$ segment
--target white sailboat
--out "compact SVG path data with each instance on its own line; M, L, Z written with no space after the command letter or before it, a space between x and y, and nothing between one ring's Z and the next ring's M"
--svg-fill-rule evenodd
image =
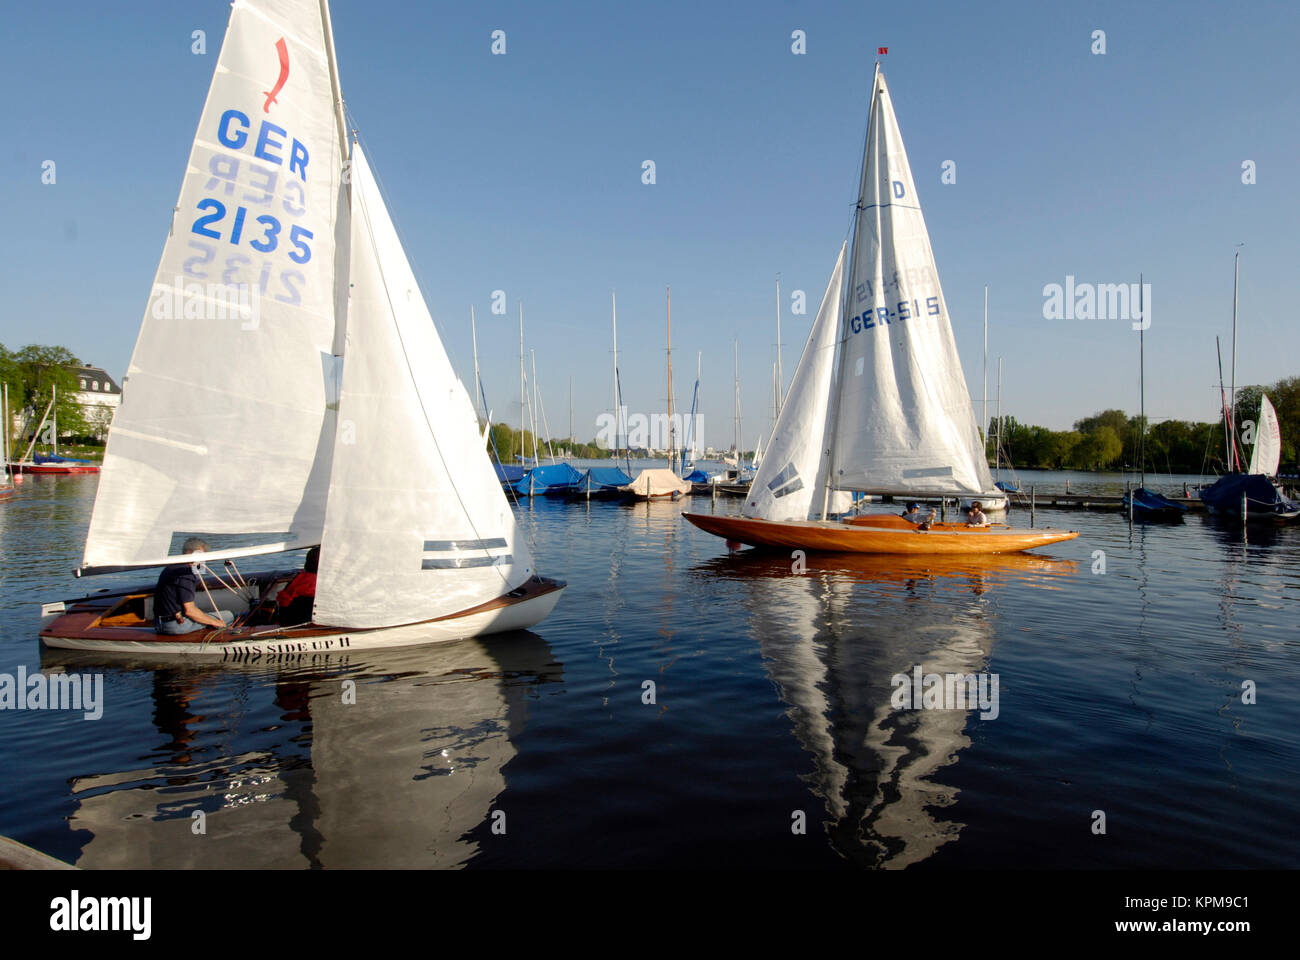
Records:
M1002 498L993 485L958 355L922 212L889 94L878 66L875 74L851 249L842 250L762 464L739 518L686 514L689 521L718 536L748 544L850 552L987 553L1021 550L1078 536L1070 531L1016 530L1000 525L939 524L921 530L899 517L861 516L840 523L828 519L850 494Z
M236 0L193 147L108 444L79 575L195 563L208 571L198 605L239 614L272 599L289 574L244 577L227 563L227 583L210 566L244 557L321 547L314 612L310 624L201 630L177 637L154 634L152 588L44 605L42 641L60 648L223 654L401 646L529 627L551 612L565 584L539 577L483 446L472 401L451 367L361 145L348 140L327 0ZM247 305L231 316L212 316L214 300L234 301ZM183 554L182 543L194 535L208 543L206 552Z

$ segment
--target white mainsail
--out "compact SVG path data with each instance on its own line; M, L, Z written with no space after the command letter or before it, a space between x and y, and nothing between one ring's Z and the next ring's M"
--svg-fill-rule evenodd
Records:
M984 494L994 489L967 389L916 188L885 82L877 69L860 189L844 312L838 400L834 406L832 475L836 489L883 493Z
M534 575L529 552L483 446L471 398L453 370L360 145L354 144L352 158L351 292L336 437L319 567L314 622L340 627L369 628L414 623L455 613L504 595Z
M768 450L750 488L742 514L747 517L770 520L806 520L821 513L827 465L826 450L829 400L834 371L834 361L839 322L846 249L842 247L774 429Z
M333 417L327 410L327 383L332 380L336 279L336 232L345 194L342 171L345 148L338 131L327 51L327 29L318 0L236 0L204 109L108 443L85 549L84 567L152 566L176 559L185 535L202 534L214 555L244 555L318 543L324 518Z
M1266 395L1261 395L1261 406L1259 420L1256 426L1255 441L1249 466L1248 474L1262 474L1269 477L1275 476L1280 462L1281 448L1280 425L1273 407Z

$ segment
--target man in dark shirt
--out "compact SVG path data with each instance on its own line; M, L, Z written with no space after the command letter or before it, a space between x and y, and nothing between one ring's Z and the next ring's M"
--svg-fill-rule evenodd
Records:
M199 609L195 601L196 593L199 585L198 576L191 565L174 565L165 568L159 578L154 595L155 630L160 634L173 635L185 634L208 627L224 627L228 621L206 613ZM183 553L205 552L209 549L206 541L192 536L183 543Z

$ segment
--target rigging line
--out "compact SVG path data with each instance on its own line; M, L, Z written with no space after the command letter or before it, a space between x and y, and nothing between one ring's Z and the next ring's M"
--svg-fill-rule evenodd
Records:
M431 302L425 291L421 278L421 272L414 260L410 246L400 228L391 214L392 206L389 196L376 169L371 164L370 174L381 199L390 212L389 218L401 246L426 308ZM465 378L460 375L461 364L437 318L430 308L429 315L453 372L462 385ZM368 157L370 153L365 140L352 122L353 118L350 110L346 110L346 104L345 109L353 136L360 142Z
M375 261L389 306L389 312L407 370L410 382L415 391L423 418L431 440L464 516L476 538L481 541L485 539L480 532L464 501L459 489L452 479L452 472L448 465L430 420L427 407L412 365L400 327L383 265L376 256ZM360 204L363 220L372 249L377 250L369 211L362 194ZM498 574L507 586L510 582L500 564L493 563L491 566ZM378 189L378 180L376 176L375 182ZM438 327L435 321L435 334ZM404 246L402 254L406 255ZM381 190L381 204L383 199ZM398 234L399 244L401 240Z

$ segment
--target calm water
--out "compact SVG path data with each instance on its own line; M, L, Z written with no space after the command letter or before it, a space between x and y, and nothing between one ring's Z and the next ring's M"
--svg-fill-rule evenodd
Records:
M1039 511L1037 523L1082 530L1080 539L1029 556L920 566L894 559L808 557L806 571L793 574L791 557L735 552L680 519L680 504L565 504L539 499L520 508L541 571L570 581L556 612L533 632L383 654L333 656L248 667L132 662L39 650L36 603L141 580L135 577L73 581L97 479L29 479L17 500L0 505L0 673L45 669L104 674L104 717L53 711L0 711L0 832L83 867L638 866L868 867L1300 867L1300 627L1300 528L1241 536L1197 516L1178 526L1128 527L1117 513ZM998 674L999 716L986 721L970 710L893 710L890 677L921 665L925 672ZM1071 490L1122 491L1124 478L1071 475ZM1066 475L1021 472L1021 483L1060 490ZM1255 683L1258 703L1241 703L1242 681ZM1094 810L1105 812L1106 835L1093 835ZM194 835L194 811L206 814L206 835ZM739 500L718 500L717 511L737 511Z

